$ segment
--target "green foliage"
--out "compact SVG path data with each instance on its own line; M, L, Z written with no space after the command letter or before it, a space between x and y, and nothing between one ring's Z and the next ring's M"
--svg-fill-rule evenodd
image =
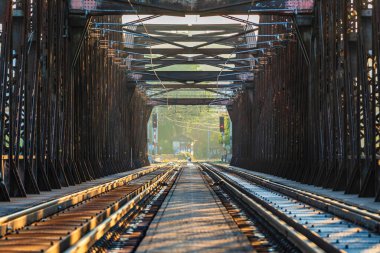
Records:
M222 154L226 154L223 146L223 142L228 145L230 143L229 126L230 122L225 107L205 106L163 106L154 108L154 112L158 114L158 144L160 148L159 154L173 154L173 140L180 135L184 135L192 139L194 146L194 159L216 158L220 158ZM220 70L220 68L216 68L208 65L192 64L179 64L168 67L158 68L156 72L165 71L201 71ZM208 91L196 90L178 90L161 95L164 99L166 96L175 97L206 97L215 98L215 94ZM225 116L225 127L226 135L222 141L222 135L219 131L219 116ZM151 123L148 125L151 127Z
M160 153L165 154L170 154L174 152L172 143L176 136L184 135L190 138L194 141L194 155L196 159L206 159L208 154L208 149L210 149L209 155L212 157L219 158L220 154L224 152L222 143L220 140L222 135L219 131L219 116L225 116L226 135L224 140L227 145L230 141L228 132L229 130L229 120L228 115L223 107L193 106L162 106L154 109L154 112L158 113L158 141L160 148ZM151 123L149 125L151 128Z

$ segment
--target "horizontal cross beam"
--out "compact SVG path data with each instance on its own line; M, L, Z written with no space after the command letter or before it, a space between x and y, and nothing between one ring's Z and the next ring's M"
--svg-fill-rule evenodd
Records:
M186 84L162 84L164 85L158 84L153 84L155 85L149 84L145 84L141 86L145 88L146 89L159 89L164 87L168 89L223 89L238 88L242 86L242 84L219 84L213 83L215 84L196 84L198 85L190 84L192 85Z
M132 7L127 0L123 1L101 0L96 1L90 6L85 5L84 1L80 0L71 0L70 9L71 13L77 14L104 15L109 15L130 14L137 11L140 15L145 14L177 15L194 14L198 14L204 16L213 15L236 14L246 14L251 11L260 11L260 13L274 13L291 14L296 12L299 13L311 13L314 5L314 0L305 0L297 2L293 0L282 0L260 1L255 1L252 6L252 0L221 0L215 5L215 1L209 0L181 1L161 1L158 5L155 0L139 0L131 1L133 8Z
M244 75L242 72L228 71L223 72L217 71L156 71L157 74L161 81L173 81L182 82L191 81L195 82L212 81L244 81ZM157 76L152 72L134 72L130 77L135 79L135 81L158 81Z
M192 54L199 55L197 54L208 55L212 55L229 54L234 53L236 50L233 48L193 48L187 47L189 48L152 48L151 50L148 48L134 48L132 49L128 48L124 51L128 52L132 54L141 54L148 55L152 54L167 55L188 54Z
M222 99L202 98L169 98L167 99L163 98L161 99L151 99L147 101L147 104L152 106L173 105L205 105L224 106L231 105L233 101L228 99Z

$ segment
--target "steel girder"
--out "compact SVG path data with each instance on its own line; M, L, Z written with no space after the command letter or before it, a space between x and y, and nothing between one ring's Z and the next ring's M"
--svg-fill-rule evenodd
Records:
M260 74L254 89L243 94L229 110L234 125L233 164L336 190L343 190L347 193L354 193L364 197L375 197L380 200L380 184L379 165L380 143L379 44L380 9L378 1L355 0L351 1L340 1L318 0L316 4L313 22L308 26L299 27L299 40L305 42L303 47L301 42L282 50L277 56L272 57L271 64L266 65L265 73ZM285 17L266 17L261 18L262 22L281 20ZM279 32L269 31L267 27L260 27L260 33Z
M95 15L125 14L132 13L136 10L141 14L150 14L173 15L182 16L186 14L199 14L203 16L211 15L234 14L239 14L246 15L247 12L266 13L292 13L294 8L299 13L309 13L313 11L314 0L263 0L259 1L245 0L194 0L188 1L166 0L126 0L122 1L102 0L89 0L85 1L77 0L71 0L70 5L71 13L79 14L88 13ZM133 9L130 4L132 2Z
M151 99L148 101L148 105L156 106L163 105L190 105L188 106L194 105L198 105L219 106L224 106L229 105L233 102L231 101L232 100L220 98L222 99L214 98L160 98L156 99Z
M134 88L123 85L127 79L125 73L113 67L112 60L106 57L105 53L99 50L94 41L83 30L85 26L68 17L68 1L49 0L25 1L16 1L0 0L1 41L0 76L0 142L2 146L0 150L1 164L0 200L8 200L12 197L24 197L28 195L72 185L103 176L147 164L146 149L146 129L142 127L148 120L151 108L146 106L144 97ZM101 17L105 22L121 22L120 17ZM109 36L120 36L118 33Z
M0 118L1 168L0 199L7 200L13 196L21 196L71 185L147 163L146 157L146 125L152 105L146 105L146 100L139 90L128 85L131 81L99 47L98 42L85 31L92 18L87 18L87 25L74 22L75 18L69 19L69 5L74 1L14 1L0 0L1 44L0 73ZM380 4L376 1L356 0L345 1L317 0L314 7L314 18L310 24L306 22L291 22L297 34L297 41L290 41L287 47L277 49L276 54L269 56L263 72L257 73L253 84L238 97L233 105L227 105L233 122L233 164L246 167L316 185L380 199L379 157L380 153L379 35L380 29ZM292 17L286 11L287 16L262 16L261 22L301 21L300 16ZM260 34L280 34L286 32L282 26L260 26ZM225 5L220 8L205 9L204 15L231 13ZM121 22L119 17L96 17L97 22L114 23ZM251 1L242 1L232 8L235 12L243 8L245 14ZM207 59L198 59L209 64L220 64L220 58ZM143 10L151 14L152 7L134 2ZM120 33L107 33L111 40L120 40ZM159 64L173 64L172 59L159 59ZM199 103L192 101L172 100L173 103ZM287 1L256 1L263 3L267 2L283 4ZM155 13L164 14L165 9L155 8ZM174 15L176 11L165 11ZM308 4L314 1L302 1Z

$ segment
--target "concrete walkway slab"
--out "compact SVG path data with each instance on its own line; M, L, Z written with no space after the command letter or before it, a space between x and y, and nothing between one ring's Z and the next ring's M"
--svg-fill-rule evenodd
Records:
M189 163L183 169L179 178L164 202L149 228L145 237L138 248L136 252L174 252L178 253L187 252L214 252L218 253L231 252L252 252L253 249L245 235L241 232L232 218L212 190L204 180L198 167Z

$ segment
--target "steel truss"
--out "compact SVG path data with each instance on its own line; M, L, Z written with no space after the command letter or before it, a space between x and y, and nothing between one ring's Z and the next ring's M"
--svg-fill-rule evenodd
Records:
M315 4L313 16L308 8L304 13L277 10L267 6L266 14L282 14L277 16L262 15L259 35L280 35L289 33L289 27L262 24L287 23L297 37L287 39L286 45L267 52L260 51L260 60L252 51L241 51L236 57L234 76L245 67L260 66L232 104L230 100L213 100L212 103L227 105L233 122L233 164L328 188L380 199L379 157L380 153L380 112L379 65L380 3L374 0L317 0ZM72 3L84 1L33 0L19 1L0 0L1 45L0 72L0 149L1 164L0 201L76 184L99 177L147 164L146 149L146 125L153 105L165 103L160 97L149 101L139 89L146 90L147 83L141 83L139 88L135 88L136 81L131 78L112 55L112 48L103 50L90 26L97 23L122 23L119 16L110 16L105 1L91 1L102 4L93 13L100 16L84 16L92 11L73 8ZM226 0L221 8L209 7L210 1L199 1L194 13L209 15L223 15L227 18L237 19L227 14L248 12L264 14L256 5L251 9L250 1L240 0L232 6ZM213 55L194 59L209 65L221 65L226 59L213 54L221 54L219 50L181 47L176 49L167 48L160 52L164 55L200 52ZM188 5L182 10L164 9L138 1L134 1L140 13L182 15L188 11ZM170 83L175 76L162 74L170 89L180 89L182 84L190 88L198 88L198 78L187 84L189 73L184 73L178 82ZM133 38L146 37L132 42L143 43L147 36L141 28L136 30L125 29ZM210 82L206 89L215 89L215 72L196 74ZM179 63L170 57L156 58L158 66L168 66ZM122 41L123 33L108 31L106 41ZM151 53L144 48L125 46L134 55ZM211 103L206 100L173 100L173 104ZM279 7L297 1L266 1ZM139 76L153 81L151 67ZM128 59L136 61L128 67L139 67L138 62L144 62L143 56ZM252 44L252 35L242 36L247 46ZM154 44L168 44L168 38L160 37ZM188 38L173 35L171 43ZM257 36L257 46L269 38ZM207 38L207 43L221 43ZM156 81L150 89L159 87ZM234 88L234 82L224 88Z
M0 200L8 200L12 197L21 197L72 185L147 164L146 149L146 128L139 127L147 123L151 108L145 105L145 99L135 88L122 85L126 80L125 73L113 67L113 63L86 32L86 18L81 22L69 16L69 1L45 0L12 1L0 0L1 41L0 76L0 142L3 146L0 150L1 164ZM108 22L121 22L120 17L109 16L98 18ZM91 22L92 17L87 17L87 25ZM120 35L110 33L115 37Z
M264 73L259 73L254 86L254 90L246 90L229 110L234 125L233 158L232 164L241 166L315 185L356 194L365 197L373 197L380 201L380 177L379 173L380 133L379 55L380 7L379 1L361 0L334 1L326 0L316 1L314 17L310 23L296 26L298 33L298 43L293 43L271 58L271 64L266 64ZM261 22L282 21L290 17L262 16ZM260 33L281 33L278 27L260 27Z

